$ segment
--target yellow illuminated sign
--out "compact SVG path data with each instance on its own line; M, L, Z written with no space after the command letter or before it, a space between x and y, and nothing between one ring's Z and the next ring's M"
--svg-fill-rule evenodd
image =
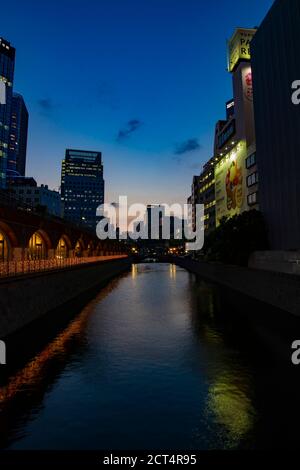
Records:
M246 168L245 161L247 156L246 141L241 141L216 165L215 170L216 209L216 225L219 226L220 222L223 217L231 217L240 213L247 209L246 184Z
M240 61L245 60L250 61L251 57L251 53L250 48L251 41L256 32L256 29L237 29L228 44L228 68L229 72L233 71Z

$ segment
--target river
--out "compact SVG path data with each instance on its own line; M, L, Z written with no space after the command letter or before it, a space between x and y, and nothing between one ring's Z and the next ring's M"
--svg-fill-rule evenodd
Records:
M132 271L114 280L92 301L38 354L23 367L12 375L7 383L0 388L0 445L2 449L225 449L273 447L281 443L285 446L297 440L291 422L297 427L297 412L292 409L298 398L294 382L282 381L282 372L275 360L258 355L258 350L246 324L242 321L235 327L224 306L217 305L216 292L212 286L196 280L195 276L173 265L163 264L141 264L132 266Z

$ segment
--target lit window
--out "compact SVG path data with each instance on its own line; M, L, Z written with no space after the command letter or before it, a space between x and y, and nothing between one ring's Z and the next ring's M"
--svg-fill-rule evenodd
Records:
M258 183L258 172L255 172L253 173L247 177L247 186L250 187Z
M256 153L254 153L250 155L246 160L246 168L248 169L255 165L256 163Z
M258 203L258 194L256 191L255 193L249 194L247 198L248 201L248 205L251 206L252 206Z

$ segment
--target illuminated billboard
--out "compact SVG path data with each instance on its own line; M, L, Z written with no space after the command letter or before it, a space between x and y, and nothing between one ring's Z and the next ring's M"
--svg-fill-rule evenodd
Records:
M228 68L229 72L233 72L236 67L240 61L246 61L244 60L250 61L251 57L251 53L250 48L251 41L256 32L256 29L242 29L238 28L231 39L228 43Z
M231 217L245 211L248 207L247 203L246 178L246 168L245 161L247 156L246 141L241 141L216 165L215 170L216 209L216 225L220 225L220 220L224 217Z

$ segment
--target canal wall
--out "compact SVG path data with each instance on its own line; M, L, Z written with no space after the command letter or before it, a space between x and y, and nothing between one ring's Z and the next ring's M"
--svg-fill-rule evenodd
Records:
M59 312L59 317L68 315L68 309L61 310L63 306L69 305L76 306L91 293L96 293L102 285L105 285L108 281L129 269L131 265L131 259L125 257L119 259L103 261L44 272L21 275L0 280L0 338L5 339L46 318L50 324L56 321L57 315L51 315L52 312Z
M265 271L258 269L245 268L236 266L225 265L218 263L211 263L181 258L177 258L173 261L178 265L198 275L203 279L218 285L226 289L231 300L237 299L241 296L245 296L249 298L263 303L280 310L291 314L300 318L300 276L277 272Z

